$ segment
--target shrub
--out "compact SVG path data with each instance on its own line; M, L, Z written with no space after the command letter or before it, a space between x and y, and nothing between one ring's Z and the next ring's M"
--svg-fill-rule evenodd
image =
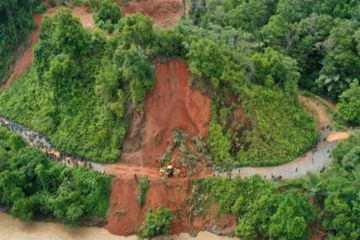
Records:
M219 214L224 214L233 213L238 220L238 224L236 230L236 235L242 239L246 240L259 239L283 239L302 240L306 239L309 229L310 224L314 222L316 216L313 208L306 198L298 191L294 189L283 192L278 191L274 183L265 181L258 176L243 179L237 178L233 179L215 178L200 179L195 182L193 191L196 206L195 210L203 209L203 214L206 214L206 209L214 204L218 204L220 208Z
M149 181L147 177L141 176L139 182L139 199L138 199L140 207L142 208L145 205L147 192L149 185Z
M339 114L342 119L348 122L360 125L360 89L359 82L356 80L350 84L350 88L344 91L340 96L340 100L337 106L339 110Z
M201 39L192 41L190 47L187 57L189 61L189 68L192 74L202 77L210 82L212 88L217 89L219 85L221 76L223 72L228 60L226 55L225 50L220 44L220 46L212 41L207 39Z
M155 210L154 209L150 209L149 211L146 215L145 222L141 227L138 234L141 237L146 238L150 238L161 235L168 234L170 233L170 225L173 219L173 214L171 210L167 208L159 208Z
M111 33L113 32L115 28L115 24L120 20L121 16L121 10L118 4L113 2L109 0L103 0L96 3L92 3L91 5L95 8L94 12L93 17L95 21L98 25L99 27L104 29Z

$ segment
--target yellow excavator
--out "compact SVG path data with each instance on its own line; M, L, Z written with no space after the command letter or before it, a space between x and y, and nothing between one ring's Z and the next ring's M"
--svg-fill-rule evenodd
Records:
M173 167L172 165L168 165L165 167L160 168L160 172L159 170L160 176L174 177L172 176L180 177L181 175L181 170Z

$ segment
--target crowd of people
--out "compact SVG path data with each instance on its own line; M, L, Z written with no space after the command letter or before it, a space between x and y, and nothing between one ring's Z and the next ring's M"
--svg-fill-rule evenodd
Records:
M0 126L7 128L11 131L18 134L20 136L31 146L38 149L46 154L50 158L58 162L58 163L66 165L71 167L82 166L93 170L93 165L84 158L77 158L61 152L56 149L50 142L47 138L12 121L9 121L4 118L0 117Z

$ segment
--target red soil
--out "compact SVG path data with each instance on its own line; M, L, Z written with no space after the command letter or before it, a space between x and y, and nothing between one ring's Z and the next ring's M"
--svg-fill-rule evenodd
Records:
M121 235L127 235L134 234L139 227L144 221L146 214L150 208L155 209L161 207L165 207L171 209L174 214L174 219L171 226L171 234L177 234L183 232L209 230L214 226L221 230L221 234L229 234L234 232L236 224L236 220L233 216L229 215L222 217L217 217L217 208L212 208L206 216L200 217L190 220L190 205L187 197L191 195L192 181L184 178L180 179L173 178L169 179L152 181L150 185L147 193L145 206L141 209L138 204L139 188L139 184L137 179L126 179L116 178L113 183L110 204L110 212L107 224L105 228L114 234Z
M218 214L219 210L219 206L215 204L212 204L209 208L204 216L197 216L191 224L191 229L194 231L201 231L205 230L207 231L211 231L211 226L212 228L215 224L221 235L229 235L234 233L236 228L237 224L235 216L231 214L227 214L223 216L219 216Z
M73 16L79 17L80 21L85 28L89 28L91 29L95 28L95 24L93 20L91 10L89 6L87 6L81 5L83 6L75 7L72 12Z
M135 114L133 125L139 125L135 128L142 131L137 133L132 133L135 129L130 130L129 137L125 144L125 151L120 162L133 165L140 165L157 168L160 159L166 153L168 146L172 143L173 130L177 128L181 129L188 137L195 136L206 136L208 132L208 123L210 115L210 99L199 92L190 88L189 79L189 73L187 65L184 61L178 60L172 60L167 63L156 63L156 83L146 102L146 113ZM139 141L136 137L141 138Z
M198 231L203 230L205 226L211 226L217 224L226 231L232 231L236 219L229 217L220 220L211 214L204 218L198 218L190 222L190 209L187 201L191 193L193 179L188 177L176 178L159 178L159 160L165 153L172 141L173 129L178 127L188 136L205 136L208 132L208 123L210 115L210 99L199 92L190 88L188 67L184 61L175 60L169 62L156 64L156 83L146 102L145 112L141 111L134 112L132 126L124 147L125 151L120 162L109 167L105 170L117 176L113 183L110 201L110 212L106 228L112 233L120 235L126 235L133 234L144 221L145 215L150 208L166 207L172 209L175 216L172 226L172 233L186 232L192 230ZM147 195L147 199L144 208L140 209L138 202L139 186L137 176L147 176L151 182ZM199 164L195 167L198 171L197 177L210 175L213 173ZM174 150L171 162L180 155L179 149ZM185 143L188 148L189 143Z
M185 13L185 0L129 0L129 4L127 6L123 6L122 9L123 14L141 13L150 17L154 19L155 23L161 27L167 28L175 25Z
M106 227L111 233L121 235L129 235L135 233L137 229L144 221L145 215L150 208L166 207L171 209L174 212L175 218L172 224L172 233L179 233L185 231L189 225L187 217L188 215L187 209L185 205L187 197L190 193L191 187L188 185L189 181L185 179L168 179L166 184L159 181L152 182L148 189L146 205L141 209L140 209L138 201L138 182L134 179L118 179L113 182L110 206L110 213ZM118 213L123 211L123 216Z
M0 86L0 92L8 86L21 75L32 65L33 57L33 48L38 41L40 32L39 30L42 20L42 16L40 15L35 15L34 17L34 21L36 25L36 29L32 31L29 37L29 46L17 60L12 70L10 75L7 80L4 81Z
M320 224L315 224L317 225L313 225L311 231L312 232L311 235L309 239L312 240L324 240L326 236L324 229L324 227Z
M3 90L19 77L32 65L33 61L33 50L34 46L38 43L40 34L40 27L42 22L43 16L39 14L35 15L33 19L36 25L36 29L33 30L30 35L28 41L29 39L29 45L25 51L19 56L15 63L15 64L12 69L11 72L10 76L1 84L0 85L0 92ZM46 2L45 2L48 8L48 10L46 14L54 14L58 8L59 7L54 7L52 8L48 2L47 0ZM60 2L61 0L57 1Z

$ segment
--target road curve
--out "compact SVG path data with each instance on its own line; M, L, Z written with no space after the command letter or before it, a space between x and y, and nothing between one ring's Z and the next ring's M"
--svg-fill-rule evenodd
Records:
M321 138L317 145L310 151L296 159L295 160L282 165L270 167L240 167L224 173L215 173L216 176L229 177L239 176L244 177L252 176L257 174L261 176L265 179L285 179L301 177L305 175L309 172L321 172L327 168L331 164L332 160L330 156L332 150L336 144L338 142L345 139L352 134L356 130L349 129L348 131L336 133L332 131L331 124L332 122L330 117L327 113L324 105L309 98L302 96L300 98L300 102L314 114L316 114L317 122L317 127L321 133Z
M215 176L228 177L232 177L236 176L245 177L256 175L260 175L265 179L286 179L304 176L308 172L320 172L330 165L332 160L330 156L331 151L337 142L345 139L355 131L350 129L346 132L336 133L332 132L330 127L331 119L327 114L323 105L319 104L308 98L301 97L301 102L309 108L311 108L314 113L318 115L318 127L321 132L321 139L315 148L297 159L288 163L282 165L271 167L245 167L237 168L225 173L215 172ZM54 160L69 167L84 166L100 172L125 177L133 177L134 174L147 176L151 178L159 178L158 173L158 169L126 165L121 163L109 164L104 164L94 163L81 158L74 157L61 152L52 145L46 137L42 136L36 132L4 118L0 116L0 125L21 136L27 143L30 146L38 149L46 154Z

